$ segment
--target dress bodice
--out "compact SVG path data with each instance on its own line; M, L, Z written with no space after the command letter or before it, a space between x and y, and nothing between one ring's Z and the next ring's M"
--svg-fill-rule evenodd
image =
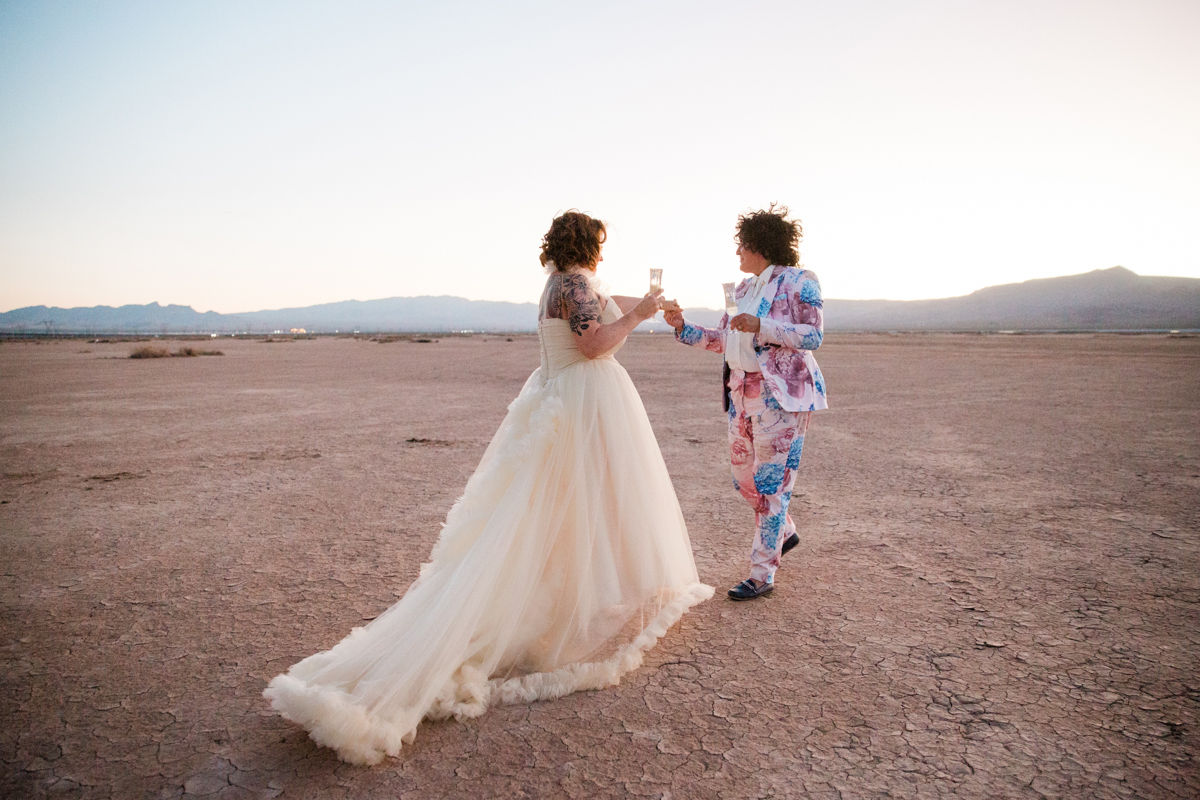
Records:
M543 382L552 379L569 366L590 360L579 350L577 343L579 337L573 333L568 322L561 319L547 318L539 321L539 337L541 353L541 373ZM605 305L600 316L600 323L606 325L614 322L623 316L615 301L610 298L604 297ZM624 343L623 339L619 344L597 358L612 359L614 354Z

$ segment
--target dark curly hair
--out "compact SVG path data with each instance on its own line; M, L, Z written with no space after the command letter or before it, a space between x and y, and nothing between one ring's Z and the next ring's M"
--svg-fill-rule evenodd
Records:
M803 231L799 220L787 220L789 209L785 206L780 206L776 211L776 204L772 203L768 209L755 211L738 217L735 240L742 246L764 257L771 265L798 266L799 260L798 243L803 237Z
M600 256L602 244L606 241L606 228L604 222L572 209L555 218L548 232L544 235L541 247L540 263L544 266L551 261L557 271L563 272L577 265L589 268L594 270Z

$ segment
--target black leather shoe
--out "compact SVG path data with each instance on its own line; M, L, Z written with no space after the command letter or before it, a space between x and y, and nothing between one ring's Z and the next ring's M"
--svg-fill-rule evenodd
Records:
M781 555L785 554L799 544L800 539L797 533L794 533L784 541L781 551Z
M731 599L739 601L751 599L768 594L775 588L773 583L758 583L751 579L747 579L728 591L728 595Z

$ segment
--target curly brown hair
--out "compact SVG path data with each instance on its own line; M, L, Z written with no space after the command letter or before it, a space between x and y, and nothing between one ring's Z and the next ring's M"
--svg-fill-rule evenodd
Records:
M557 271L563 272L577 265L594 270L601 253L601 246L606 240L606 228L604 222L572 209L555 218L543 238L539 260L544 267L551 261Z
M755 211L738 217L735 240L742 246L765 257L771 265L795 266L799 264L798 242L803 238L803 231L799 220L787 220L789 210L785 205L776 209L776 204L772 203L768 209Z

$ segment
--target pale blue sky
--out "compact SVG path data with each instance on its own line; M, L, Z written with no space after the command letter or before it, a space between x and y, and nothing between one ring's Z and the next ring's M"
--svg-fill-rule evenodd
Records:
M664 267L666 289L687 305L720 305L720 282L737 278L732 229L738 213L778 199L804 220L803 259L831 297L908 299L962 294L987 285L1123 265L1143 274L1200 275L1200 2L1017 1L985 2L590 3L8 2L0 5L0 310L36 304L66 306L158 302L229 312L401 295L452 294L477 299L536 301L543 279L536 260L539 240L554 214L575 206L611 223L601 276L619 293L642 293L648 266Z

